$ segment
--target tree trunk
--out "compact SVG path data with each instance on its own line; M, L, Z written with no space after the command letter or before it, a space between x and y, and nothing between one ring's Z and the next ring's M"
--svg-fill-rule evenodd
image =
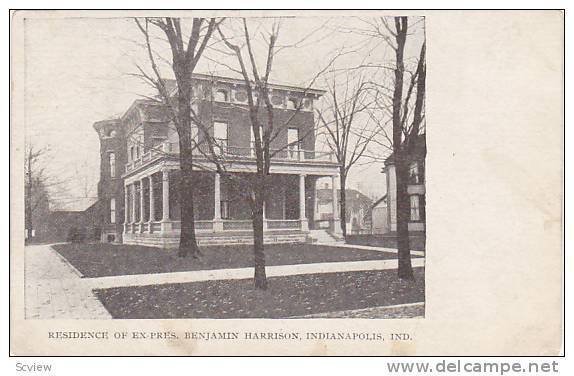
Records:
M343 237L347 237L347 229L346 222L347 224L346 211L346 176L343 171L340 175L340 211L339 216Z
M179 191L180 198L181 222L180 240L178 256L185 257L190 253L195 259L200 253L197 243L195 231L194 204L193 199L194 195L193 172L192 165L191 150L185 151L181 149L181 137L180 140L180 161L181 175Z
M263 200L264 192L264 188L263 184L257 184L254 190L254 194L255 198L254 202L253 219L254 245L254 284L255 288L265 290L267 289L266 268L265 263L264 244L263 221L264 221L263 214L264 198Z
M30 150L28 157L27 166L27 170L28 174L26 183L27 187L26 192L27 194L25 198L25 225L27 233L27 241L32 241L32 228L33 224L32 211L32 192L33 194L32 179L31 162L32 154Z
M397 242L399 262L398 263L398 277L402 279L413 279L413 274L410 255L408 231L408 222L410 211L410 204L407 192L408 169L408 165L404 155L408 152L405 148L402 140L403 132L401 116L404 76L404 50L408 27L408 17L395 17L396 37L397 47L395 51L396 57L395 77L393 97L393 148L396 176L396 184L397 226Z
M191 141L191 74L181 73L178 80L178 115L179 119L178 124L180 166L181 176L179 191L180 199L181 220L180 241L178 255L180 257L185 257L190 253L195 259L200 253L197 243L195 231L194 199L193 168L193 155Z
M398 258L398 276L400 279L413 280L414 276L411 263L409 240L408 224L410 216L410 205L409 196L407 191L408 177L408 161L401 154L396 160L395 164L397 197L396 201L397 209L397 236Z

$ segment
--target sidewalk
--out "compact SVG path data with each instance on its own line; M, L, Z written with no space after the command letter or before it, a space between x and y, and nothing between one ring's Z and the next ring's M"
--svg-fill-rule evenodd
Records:
M236 269L223 269L165 273L132 275L114 276L95 278L86 278L79 280L86 288L95 289L103 289L117 287L126 287L180 283L197 282L215 280L248 279L253 277L253 268L238 268ZM385 270L397 268L398 260L373 260L369 261L337 262L307 264L266 266L266 277L273 277L297 275L372 270ZM424 258L413 258L412 267L424 267Z
M111 319L111 316L99 301L92 293L90 287L80 283L81 279L77 272L48 245L25 246L25 319Z
M348 248L368 250L382 252L386 252L391 253L398 254L398 250L393 248L376 247L372 246L359 245L340 243L325 243L317 242L313 244L321 245L325 245L337 247ZM426 252L422 251L418 251L410 250L411 255L421 256L424 257Z
M290 318L300 318L304 319L309 318L357 318L380 319L394 319L411 318L415 319L424 317L425 302L419 302L417 303L410 303L397 305L373 307L361 309L329 312L323 313L300 316L295 316Z
M93 289L104 289L118 287L126 287L207 281L214 280L248 279L253 277L253 268L222 269L166 273L113 276L96 278L81 278L80 273L48 245L26 246L26 318L31 319L111 319L110 315L92 292ZM397 268L397 259L393 260L377 260L270 266L265 269L268 277L370 270L385 270ZM412 267L424 267L425 258L412 258Z

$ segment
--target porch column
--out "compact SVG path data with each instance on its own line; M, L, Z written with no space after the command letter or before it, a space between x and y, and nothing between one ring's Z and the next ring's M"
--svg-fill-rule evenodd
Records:
M144 188L144 178L141 178L139 182L140 190L140 216L139 220L140 228L140 233L143 233L144 231L145 215L144 211L145 207Z
M337 194L337 190L336 185L337 175L333 175L331 176L332 180L332 200L333 208L332 206L333 214L333 232L337 234L339 234L342 232L339 215L338 210L339 198Z
M301 231L309 231L308 220L306 214L306 210L305 206L306 202L305 185L305 179L306 175L300 173L299 178L299 207L300 215Z
M129 193L128 188L129 190L129 185L124 185L124 233L127 233L128 231L129 216L128 205L129 197Z
M169 206L169 169L162 169L162 210L161 233L168 233L171 229L171 224L169 214L170 207Z
M149 178L149 213L150 231L151 229L151 224L155 219L155 201L153 185L153 175L150 175Z
M221 181L219 173L215 173L214 178L214 208L213 231L215 232L219 232L223 231L223 223L221 217L221 191L220 187Z
M136 186L135 182L130 186L132 187L131 192L132 190L131 205L131 212L132 210L131 217L131 223L134 224L136 223ZM132 232L135 232L135 225L132 225Z

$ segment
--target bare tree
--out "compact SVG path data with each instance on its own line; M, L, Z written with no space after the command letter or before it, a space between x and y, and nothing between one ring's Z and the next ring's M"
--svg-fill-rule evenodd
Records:
M34 220L38 211L42 208L47 211L49 203L48 187L49 183L47 178L44 159L49 149L35 147L31 141L27 141L25 147L24 171L25 173L25 226L27 233L28 242L32 240L34 233Z
M325 135L327 145L334 154L339 165L340 193L340 217L343 236L347 236L346 219L346 183L349 172L365 154L370 143L378 133L378 129L370 124L370 118L361 118L360 114L369 108L371 100L368 94L370 84L361 77L353 84L350 74L347 74L344 83L340 89L337 84L336 76L334 75L329 85L327 101L329 106L321 110L317 110L318 117L321 127L321 133Z
M142 20L134 19L144 37L149 60L153 73L149 74L138 65L139 75L156 89L161 99L171 112L177 133L179 137L179 153L181 176L181 185L180 194L184 195L181 200L181 229L178 255L183 258L189 254L196 258L200 253L197 243L195 232L193 194L194 196L193 173L193 153L191 127L192 117L192 74L208 44L218 22L214 17L208 20L201 18L193 18L188 38L185 38L181 20L177 18L146 18ZM156 61L158 59L152 47L150 25L160 29L167 38L171 51L171 64L177 85L177 95L172 95Z
M253 136L256 162L256 171L253 178L244 181L250 192L249 199L252 209L252 214L254 237L254 286L259 289L267 289L267 282L265 268L263 225L264 218L263 213L269 181L269 173L272 159L286 149L299 143L307 137L309 133L314 132L314 128L299 135L299 139L273 149L274 142L286 129L304 105L304 99L299 100L292 115L283 121L277 121L274 115L274 110L270 98L270 87L269 80L273 67L274 59L279 51L289 47L296 47L301 41L291 45L277 46L280 29L280 24L279 20L274 20L270 30L260 31L261 38L254 39L249 29L247 20L243 17L238 35L226 35L221 27L217 27L220 38L237 62L238 67L226 67L241 75L246 90L250 124ZM326 66L317 73L303 92L303 97L309 88L314 84L319 76L324 73L343 52L339 52L327 62ZM258 67L254 43L265 46L265 54L263 58L263 70ZM218 172L224 172L225 167L222 163L217 163Z
M402 279L413 279L409 241L408 224L410 216L410 203L407 189L411 160L420 134L424 133L424 110L426 67L425 61L426 45L423 41L418 58L414 59L405 56L405 47L414 33L409 27L408 17L393 17L394 27L390 23L391 18L381 17L361 20L364 27L349 29L349 31L362 35L371 40L375 39L384 43L393 53L394 61L363 62L358 68L379 70L382 74L371 82L373 96L374 110L369 112L370 117L378 124L380 137L371 141L392 153L391 161L394 165L396 174L397 240L399 261L398 266L398 276ZM411 25L422 22L422 18ZM391 130L387 128L390 124Z
M410 151L414 149L423 120L426 72L425 55L426 47L424 41L422 45L416 71L412 76L405 95L403 96L405 66L404 53L408 32L408 17L394 17L395 32L384 21L387 29L394 39L394 44L389 42L395 52L394 83L392 105L392 138L393 158L396 174L397 229L398 263L398 276L402 279L414 279L412 268L409 241L408 223L410 216L409 196L407 190L410 160ZM410 101L416 87L416 99L411 122L409 116L412 109Z

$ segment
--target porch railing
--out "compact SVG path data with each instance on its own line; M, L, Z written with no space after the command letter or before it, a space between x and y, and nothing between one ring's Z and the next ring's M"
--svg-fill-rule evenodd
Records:
M270 229L299 229L300 227L300 220L289 220L285 219L279 220L269 220L268 218L267 223L267 228Z
M150 223L150 232L153 233L157 233L161 231L161 223L157 222L154 222Z
M336 162L332 152L299 149L298 147L290 147L283 149L274 149L270 150L272 161L293 161L322 162ZM125 166L126 173L135 169L167 155L175 155L179 153L179 146L175 143L164 142L162 145L151 149L142 155L137 159L127 163ZM255 160L256 156L255 147L244 147L225 145L215 145L214 150L218 158L234 160ZM206 145L200 145L199 148L194 149L193 153L200 159L210 159L210 153Z
M162 222L157 222L132 223L124 224L124 232L127 233L137 234L144 233L160 233L162 230ZM295 230L301 228L301 221L298 219L265 219L265 228L268 230ZM222 220L223 230L224 232L243 231L248 231L252 230L252 220ZM197 220L195 223L195 229L199 232L212 232L214 229L214 220ZM171 230L176 232L181 231L181 222L178 220L169 221Z
M252 229L252 221L250 220L224 220L223 223L223 229L224 231L241 230L248 230Z

